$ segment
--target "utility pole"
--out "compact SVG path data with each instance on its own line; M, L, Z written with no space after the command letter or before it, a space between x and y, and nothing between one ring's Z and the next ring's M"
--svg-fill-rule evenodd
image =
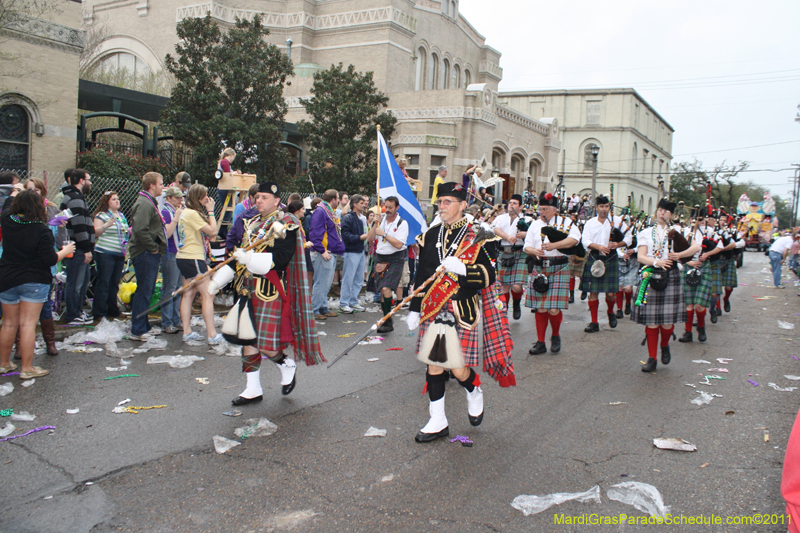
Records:
M800 165L795 164L794 166L796 167L793 185L793 207L792 211L793 219L791 225L793 227L797 226L798 216L798 206L800 206Z

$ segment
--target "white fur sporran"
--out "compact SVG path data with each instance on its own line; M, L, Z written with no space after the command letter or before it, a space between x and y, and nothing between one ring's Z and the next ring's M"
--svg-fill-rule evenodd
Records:
M465 366L464 356L456 327L456 321L454 315L447 311L442 311L436 317L423 336L417 358L424 363L450 369L461 368Z

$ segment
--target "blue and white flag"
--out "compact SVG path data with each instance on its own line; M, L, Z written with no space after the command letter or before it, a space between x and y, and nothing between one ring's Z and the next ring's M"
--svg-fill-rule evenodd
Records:
M419 203L404 176L402 171L389 150L385 140L378 130L378 185L380 197L384 200L391 196L397 197L399 201L398 213L409 225L409 231L406 245L414 244L416 237L428 229L427 222Z

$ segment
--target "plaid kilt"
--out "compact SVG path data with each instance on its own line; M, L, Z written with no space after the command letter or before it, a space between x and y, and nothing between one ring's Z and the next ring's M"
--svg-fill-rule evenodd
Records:
M668 325L686 322L687 317L681 281L680 269L674 268L669 271L668 285L664 291L656 291L648 286L647 293L647 303L632 307L631 320L642 325ZM638 286L641 282L641 273L634 291L634 295L638 295Z
M572 278L577 277L579 278L583 276L584 266L586 262L587 257L580 258L575 255L571 255L573 256L569 256L569 277Z
M552 309L567 309L569 296L569 280L570 264L564 264L547 267L542 267L534 266L533 271L529 274L528 285L525 298L525 306L529 308L545 310ZM549 278L549 288L547 292L543 294L534 290L533 285L533 280L540 272Z
M712 295L717 294L718 295L722 293L721 277L720 270L720 266L719 262L713 261L707 261L711 276L711 283L710 290Z
M711 273L708 265L704 265L700 270L701 274L701 283L697 286L692 287L685 282L686 273L691 268L687 266L681 274L682 286L684 293L684 300L686 305L698 305L709 308L711 300Z
M280 336L280 328L282 312L282 301L279 297L267 303L256 296L252 294L251 299L254 312L254 324L257 334L257 341L255 347L260 350L269 351L277 351L287 347L290 343L281 343Z
M612 251L610 256L605 260L605 272L603 276L599 278L594 277L591 273L591 267L595 260L592 258L587 259L584 269L584 273L581 275L580 290L590 293L616 293L619 289L619 261L616 252Z
M499 280L502 285L513 285L517 284L524 285L527 280L527 266L526 262L527 255L521 250L512 252L514 256L515 262L514 266L509 268L502 266L502 253L497 260L498 276Z
M625 261L619 261L619 289L621 290L625 287L638 285L638 277L639 265L638 260L634 257L632 257Z
M737 272L735 258L727 259L720 260L720 267L721 269L723 260L728 266L726 272L720 272L720 283L722 287L737 287L738 285Z
M389 262L388 266L384 272L379 274L375 273L376 292L379 292L383 287L390 288L393 292L400 286L407 257L407 251L403 250L391 255L382 255L376 254L375 259L375 263L387 261Z
M474 367L478 365L479 361L479 354L478 341L479 337L477 324L471 331L461 327L457 322L456 329L460 340L466 366ZM436 315L420 324L418 332L418 340L416 350L418 354L423 338L428 328L435 321ZM451 301L448 301L441 311L448 311L453 314L453 306ZM488 324L484 324L484 328L492 326Z

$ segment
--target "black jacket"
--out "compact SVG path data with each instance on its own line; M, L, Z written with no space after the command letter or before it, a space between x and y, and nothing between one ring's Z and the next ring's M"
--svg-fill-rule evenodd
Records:
M341 219L341 229L342 237L345 247L345 253L364 253L366 241L359 238L366 233L363 222L354 211L350 211Z

